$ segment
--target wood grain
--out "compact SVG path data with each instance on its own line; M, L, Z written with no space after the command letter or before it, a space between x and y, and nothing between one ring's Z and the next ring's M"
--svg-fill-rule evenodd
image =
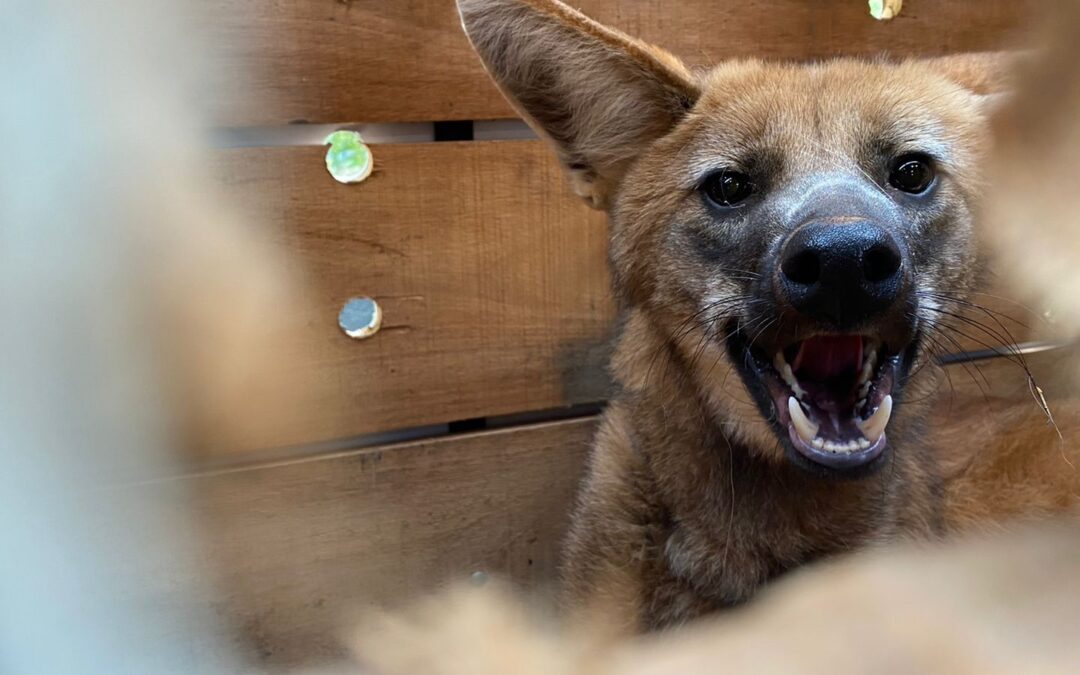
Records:
M389 446L266 466L256 466L183 479L184 487L196 495L203 507L207 562L220 572L215 603L248 643L254 643L260 662L284 667L341 657L343 631L354 626L358 613L378 607L395 607L452 580L464 581L477 570L531 589L553 582L558 550L596 420L589 418Z
M300 382L289 410L269 418L246 447L277 447L471 418L546 409L602 400L607 392L607 340L613 315L606 258L607 221L571 193L550 153L536 140L375 146L376 173L361 185L338 185L326 172L321 147L228 150L220 153L217 167L226 192L239 200L268 237L282 243L308 282L308 299L300 315L267 318L267 340L280 345L285 379ZM351 340L337 326L337 316L344 303L352 296L373 296L384 310L382 331L367 340Z
M236 81L211 92L209 106L218 125L265 125L295 122L356 122L494 119L515 116L485 74L461 31L452 0L293 0L287 3L258 0L200 0L196 13L225 73L238 73ZM1035 5L1033 0L906 0L900 17L888 22L874 21L861 0L681 0L577 0L571 3L596 19L671 50L694 66L706 66L731 57L803 59L880 53L929 55L1000 48L1010 43L1014 32Z

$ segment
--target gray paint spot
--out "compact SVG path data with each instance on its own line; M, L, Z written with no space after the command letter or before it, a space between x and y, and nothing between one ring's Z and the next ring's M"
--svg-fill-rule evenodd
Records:
M351 337L358 339L369 337L378 331L382 321L382 313L381 309L374 299L367 297L358 297L347 300L339 315L339 325L344 332Z

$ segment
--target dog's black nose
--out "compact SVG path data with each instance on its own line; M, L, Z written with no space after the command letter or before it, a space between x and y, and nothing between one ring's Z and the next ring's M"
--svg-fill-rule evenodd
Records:
M791 305L799 312L838 329L850 328L889 308L898 298L903 287L904 256L895 239L883 228L866 221L848 222L823 221L806 223L796 230L781 249L780 284Z

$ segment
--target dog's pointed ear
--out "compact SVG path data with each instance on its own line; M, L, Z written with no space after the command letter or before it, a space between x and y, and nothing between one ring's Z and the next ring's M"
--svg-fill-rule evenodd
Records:
M925 61L939 73L972 93L981 108L992 115L1013 97L1016 87L1018 70L1033 58L1033 53L1024 51L1001 51L958 54L930 58Z
M626 168L651 142L668 132L692 106L700 93L696 80L680 61L668 53L606 27L555 0L457 0L465 31L488 71L510 102L540 134L550 140L571 177L575 191L596 208L606 208Z

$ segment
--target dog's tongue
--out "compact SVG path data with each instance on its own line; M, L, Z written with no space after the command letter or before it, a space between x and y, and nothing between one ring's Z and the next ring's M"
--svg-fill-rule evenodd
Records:
M863 337L856 335L842 335L838 336L818 336L802 341L793 363L793 370L798 377L819 381L825 381L844 374L858 371L862 362Z

